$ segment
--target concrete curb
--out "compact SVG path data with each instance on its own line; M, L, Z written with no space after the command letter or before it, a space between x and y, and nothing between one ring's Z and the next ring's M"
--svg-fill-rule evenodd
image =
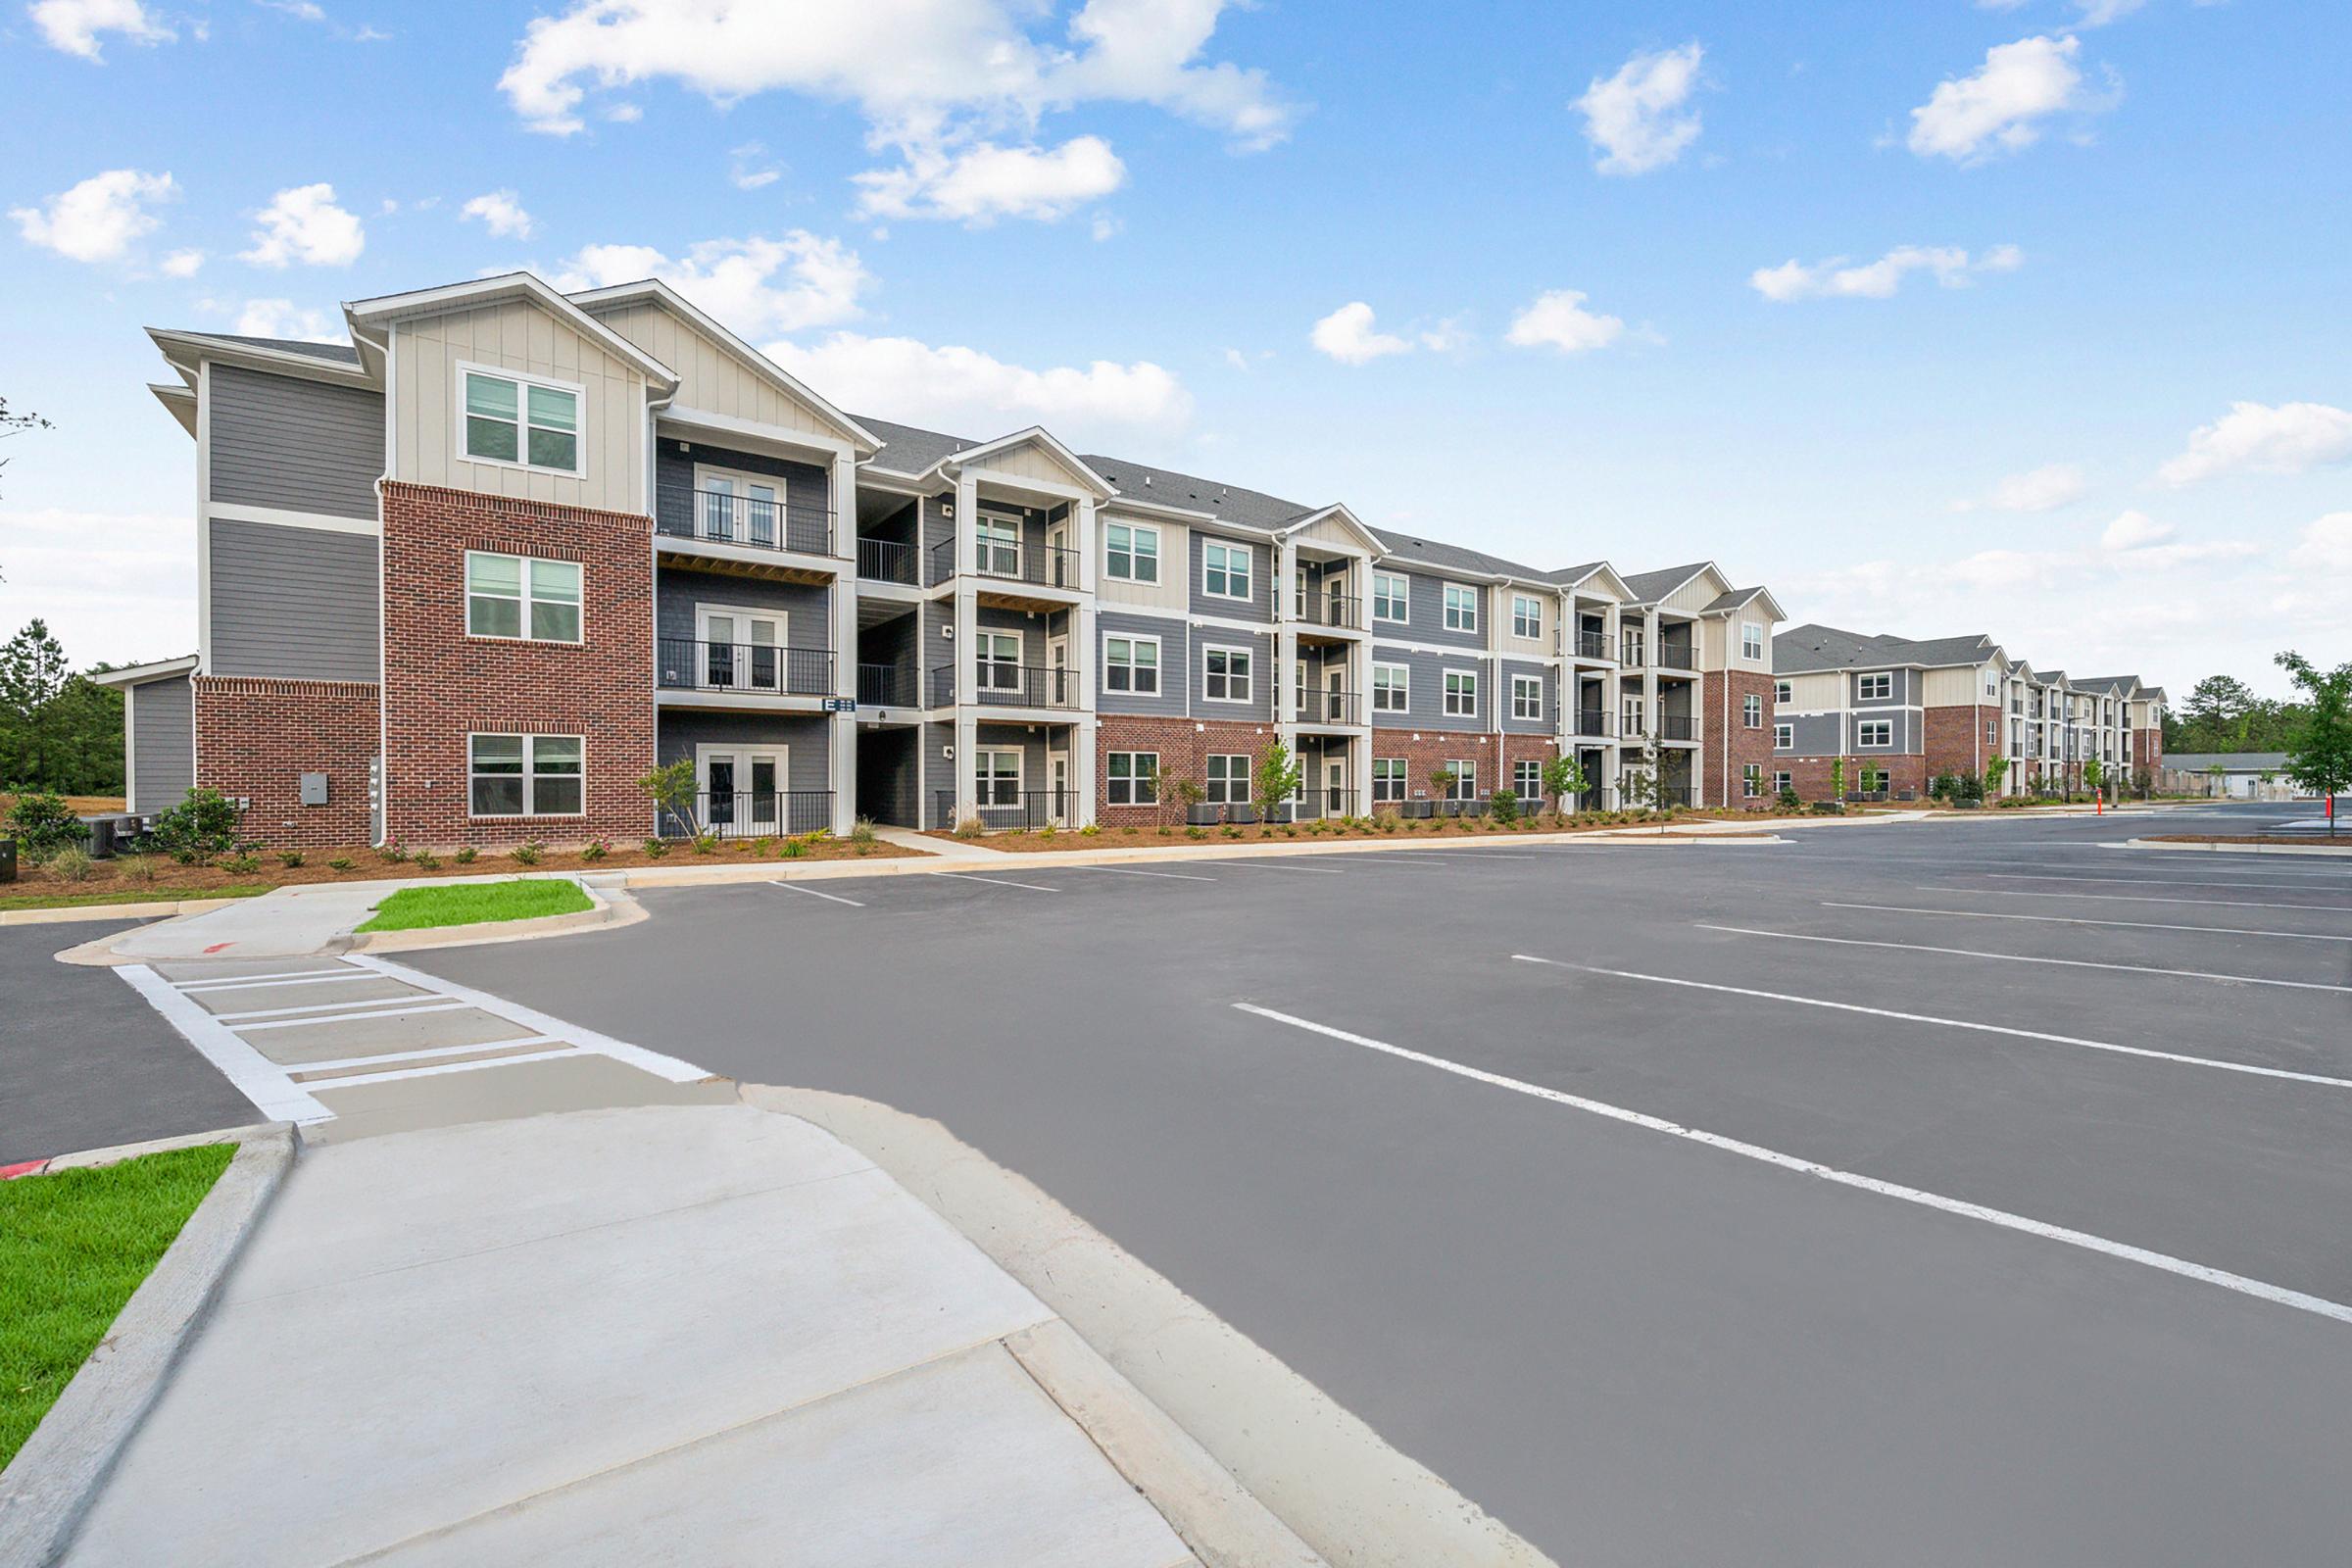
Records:
M0 926L40 924L120 919L140 919L205 912L247 901L243 899L193 899L183 901L83 906L56 908L0 910Z
M264 1122L189 1135L182 1135L65 1153L47 1157L34 1163L42 1172L100 1166L151 1153L222 1143L244 1144L269 1135L272 1129L286 1124Z
M291 1123L273 1123L241 1142L236 1154L152 1271L132 1295L102 1341L0 1477L0 1563L43 1568L61 1555L123 1447L146 1414L295 1159L296 1143Z
M1549 1568L1551 1561L1288 1367L1018 1175L996 1165L938 1123L863 1099L816 1091L742 1085L745 1103L810 1121L858 1151L945 1218L1055 1312L1094 1350L1232 1477L1248 1494L1335 1568L1422 1568L1435 1562L1492 1568Z
M2302 845L2267 845L2186 842L2167 842L2135 838L2124 842L2124 848L2173 852L2198 852L2296 856L2325 858L2352 858L2352 844L2332 847L2324 844Z

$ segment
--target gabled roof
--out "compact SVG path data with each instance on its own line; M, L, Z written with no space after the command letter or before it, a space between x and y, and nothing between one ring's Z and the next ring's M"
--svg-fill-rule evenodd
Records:
M2078 689L2104 692L2110 695L2127 694L2140 690L2140 682L2136 674L2107 677L2086 677L2073 682Z
M1810 622L1779 633L1773 643L1774 669L1779 673L1803 673L1835 669L1892 665L1939 667L1980 664L1996 650L1987 636L1980 634L1922 640L1905 639L1886 634L1862 634Z
M1027 445L1040 446L1097 491L1098 499L1107 500L1117 493L1115 488L1086 461L1042 426L1034 426L952 453L943 463L960 466L987 457Z
M1431 540L1390 529L1372 530L1393 555L1442 569L1492 577L1510 577L1534 581L1546 580L1539 568L1468 548Z
M395 321L423 318L514 300L528 301L572 327L660 385L665 397L679 381L674 371L532 273L519 271L347 303L343 310L363 357L381 353L382 333Z
M1770 618L1776 621L1785 617L1785 612L1768 590L1761 586L1734 588L1719 596L1704 608L1703 613L1721 613L1740 609L1759 599L1767 606Z
M150 327L147 333L168 362L192 388L196 381L196 368L203 360L218 360L285 374L346 385L368 385L373 383L356 349L348 344L329 344L185 329Z
M1300 515L1286 524L1277 532L1286 534L1329 520L1339 522L1346 531L1355 536L1375 559L1385 554L1386 546L1378 532L1362 522L1343 504L1335 503Z
M1089 454L1086 461L1125 498L1203 513L1219 520L1268 532L1294 523L1324 509L1211 479L1106 455Z
M912 476L927 473L953 453L982 444L976 439L955 436L867 416L858 416L855 422L873 433L880 445L868 465L879 470Z
M1700 562L1694 564L1646 572L1625 574L1623 580L1634 597L1633 603L1642 605L1655 604L1677 591L1708 569L1717 569L1712 562Z

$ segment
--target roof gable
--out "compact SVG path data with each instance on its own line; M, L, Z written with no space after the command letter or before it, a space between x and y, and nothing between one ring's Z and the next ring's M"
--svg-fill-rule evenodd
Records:
M538 308L630 366L660 387L664 397L674 390L679 378L667 366L604 323L532 273L521 271L349 303L343 308L364 365L371 352L380 358L386 333L395 322L428 318L514 301L523 301Z

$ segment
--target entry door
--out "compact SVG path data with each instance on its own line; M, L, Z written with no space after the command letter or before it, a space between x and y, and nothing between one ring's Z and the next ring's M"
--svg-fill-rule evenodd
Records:
M730 835L755 836L787 831L785 785L788 775L788 748L704 748L698 749L698 774L704 801L704 820L712 831Z
M1324 801L1324 815L1346 815L1344 793L1346 786L1346 763L1340 760L1330 760L1326 766L1327 789Z
M782 496L778 485L747 476L703 470L698 485L697 532L704 538L774 548L779 543L778 528Z
M773 692L784 690L781 655L785 624L781 616L727 610L703 610L700 616L704 654L703 685L707 687Z
M1051 753L1049 757L1049 785L1052 793L1048 806L1050 815L1059 824L1066 825L1069 809L1069 760L1066 753Z
M1050 639L1047 645L1049 675L1048 701L1058 705L1069 702L1067 682L1067 660L1068 646L1066 638Z
M1049 551L1048 559L1052 566L1051 583L1056 587L1076 588L1075 569L1068 549L1068 532L1066 522L1054 522L1048 528L1044 539Z

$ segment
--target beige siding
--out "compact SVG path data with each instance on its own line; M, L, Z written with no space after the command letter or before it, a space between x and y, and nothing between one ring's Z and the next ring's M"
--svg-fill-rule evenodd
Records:
M1788 710L1801 711L1834 710L1843 707L1843 684L1841 674L1836 670L1780 677L1790 682L1791 698L1783 707Z
M1711 569L1699 572L1693 579L1660 602L1660 610L1688 614L1697 614L1717 598L1730 591L1732 585Z
M1556 591L1533 589L1505 584L1496 589L1496 645L1502 653L1547 658L1554 652L1553 634L1559 623L1559 603ZM1514 635L1514 600L1522 596L1535 599L1541 610L1541 625L1538 637L1531 640Z
M1722 614L1713 615L1702 621L1699 627L1700 666L1706 670L1731 669L1763 674L1772 674L1771 641L1775 624L1756 604ZM1758 626L1763 637L1759 658L1749 659L1741 656L1741 634L1743 627L1752 622Z
M1098 545L1097 597L1102 605L1148 607L1182 612L1188 609L1187 564L1190 560L1188 529L1172 522L1098 513L1097 527L1104 542ZM1102 565L1102 553L1106 547L1108 524L1117 521L1159 529L1160 583L1142 584L1109 577Z
M1975 703L1989 704L1995 700L1984 694L1982 689L1983 673L1981 665L1953 668L1933 668L1926 671L1924 681L1924 703L1928 706L1957 706Z
M1364 540L1337 516L1324 518L1310 526L1298 530L1292 537L1298 543L1357 554L1365 550Z
M1084 490L1093 488L1092 483L1035 442L1031 441L991 455L968 466L974 470L993 471L1012 478L1032 480L1055 486Z
M516 301L398 324L393 335L396 446L393 478L540 501L634 513L645 511L645 378L635 368L532 304ZM584 478L465 460L457 431L461 362L533 374L582 386L581 433Z
M827 444L844 439L841 432L804 400L757 370L699 328L651 302L613 308L597 314L606 325L669 368L681 377L673 406L822 438Z

